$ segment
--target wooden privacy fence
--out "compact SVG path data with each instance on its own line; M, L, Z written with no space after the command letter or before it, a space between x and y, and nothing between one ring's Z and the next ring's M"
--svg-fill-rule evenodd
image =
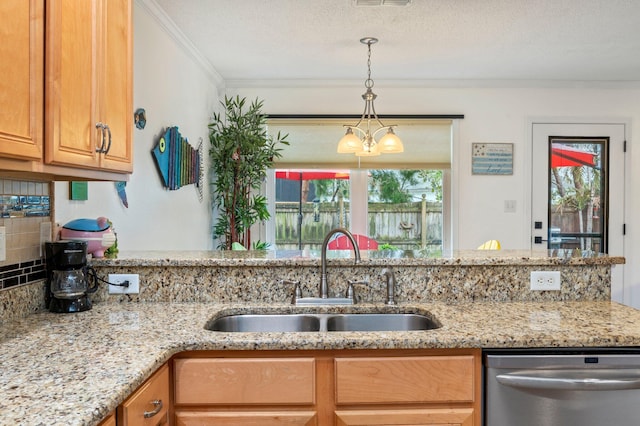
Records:
M399 249L407 250L428 249L440 249L442 242L442 204L438 202L421 201L401 204L368 203L368 236L376 240L380 245L389 244ZM344 201L341 205L338 201L318 203L308 202L302 204L302 214L301 239L303 248L319 249L326 234L332 229L338 227L349 227L349 203ZM298 249L299 237L298 232L299 202L277 202L275 219L276 229L276 244L278 249Z

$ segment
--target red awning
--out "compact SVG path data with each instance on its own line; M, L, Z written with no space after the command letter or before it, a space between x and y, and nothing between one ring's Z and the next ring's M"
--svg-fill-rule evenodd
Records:
M585 166L594 167L596 166L595 159L598 154L585 151L562 144L554 144L552 146L551 167L555 168L560 167L578 167Z
M306 169L304 170L276 170L276 179L298 180L309 180L332 179L349 179L349 171L341 170L333 170L311 169Z

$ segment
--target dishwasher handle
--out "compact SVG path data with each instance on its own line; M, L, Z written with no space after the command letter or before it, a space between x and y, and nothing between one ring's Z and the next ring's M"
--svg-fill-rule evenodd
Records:
M588 378L583 374L576 375L576 371L566 370L561 371L556 371L553 377L541 374L537 374L533 371L506 373L497 375L496 380L503 385L517 388L547 390L600 391L625 390L640 389L640 375L637 369L633 371L637 374L623 377L619 374L611 374L612 370L599 371L595 370L589 371Z

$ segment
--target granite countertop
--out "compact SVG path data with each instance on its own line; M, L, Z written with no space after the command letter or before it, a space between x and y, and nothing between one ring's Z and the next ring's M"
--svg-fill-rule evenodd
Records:
M5 324L0 330L0 425L94 425L114 409L154 371L174 354L188 350L352 349L585 347L640 346L640 311L611 302L519 302L446 304L447 303L402 304L388 309L406 312L429 313L443 324L437 330L406 332L370 332L242 333L223 333L207 331L203 327L211 318L227 314L254 311L300 311L305 308L270 304L158 303L98 304L90 311L76 314L39 313ZM361 304L348 309L364 312L380 309L378 305Z
M546 251L520 250L461 250L435 257L430 252L416 251L370 251L362 250L360 264L364 266L413 265L450 266L473 265L610 265L626 263L624 257L610 256L595 252L576 250L550 250ZM319 250L269 250L265 251L127 251L119 252L116 258L96 258L91 261L96 266L133 266L138 267L161 266L240 266L254 265L263 266L269 265L308 266L319 265L321 256ZM331 250L326 253L330 264L354 264L353 256L351 250Z

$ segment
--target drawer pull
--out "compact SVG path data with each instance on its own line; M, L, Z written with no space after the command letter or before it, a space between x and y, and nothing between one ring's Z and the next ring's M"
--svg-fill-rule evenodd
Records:
M143 412L144 418L150 418L154 416L160 412L163 408L163 404L162 400L154 400L150 402L155 406L153 407L155 407L153 411L147 411Z

